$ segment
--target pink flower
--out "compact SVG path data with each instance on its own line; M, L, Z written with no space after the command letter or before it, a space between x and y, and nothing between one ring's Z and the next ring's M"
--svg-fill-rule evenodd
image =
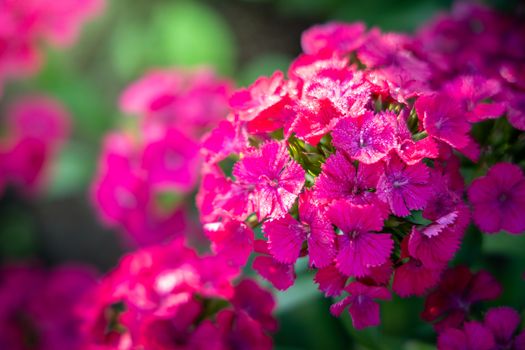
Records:
M470 130L470 125L459 103L445 94L435 94L433 95L423 96L417 99L415 106L419 119L422 121L425 131L431 136L447 143L453 147L460 149L467 146L470 140L468 133Z
M210 132L202 138L202 146L201 151L204 155L206 160L216 162L222 160L232 154L240 153L241 152L248 148L248 139L245 130L241 127L239 122L227 120L223 120Z
M141 117L143 126L158 124L168 127L180 127L183 123L186 134L199 136L211 126L215 126L218 121L227 115L227 97L231 88L231 82L219 79L212 70L202 68L191 71L184 71L175 69L157 70L152 70L126 88L120 98L120 108L126 113Z
M460 76L444 86L444 91L450 96L458 100L463 106L468 121L473 122L477 122L489 119L494 119L500 117L505 112L505 104L496 102L485 102L485 100L494 98L500 91L501 87L498 81L493 79L486 79L481 76Z
M297 103L293 108L293 111L296 115L294 119L290 119L290 123L285 126L285 133L288 135L295 133L297 137L305 141L311 145L317 145L322 138L332 130L343 115L335 107L328 99L311 99Z
M513 336L521 322L520 316L517 311L509 307L497 307L489 310L485 316L484 320L484 324L492 333L495 340L496 346L503 349L507 348L519 350L522 349L524 344L521 338L525 337L525 332L522 331L520 335Z
M335 236L333 229L330 223L325 217L321 209L314 203L310 192L305 192L300 196L299 203L299 217L296 221L291 215L287 214L282 218L266 222L263 227L263 232L267 235L268 239L269 250L277 261L287 264L295 263L302 249L304 241L307 241L308 251L310 259L310 265L319 268L325 267L331 263L335 254L335 246L334 242Z
M27 348L27 339L35 339L34 347L43 350L60 350L77 349L84 343L79 326L80 319L76 312L76 307L80 300L96 286L95 273L85 266L67 265L50 270L26 264L3 266L0 272L0 344L7 349L21 350Z
M199 257L194 251L184 246L181 240L175 240L169 244L153 246L127 255L113 272L103 280L96 292L90 295L81 309L86 343L109 348L188 349L228 349L235 343L265 344L262 349L271 349L271 341L267 332L276 330L276 322L272 315L275 305L271 294L261 289L252 281L242 281L235 287L232 282L240 273L237 267L230 267L228 261L218 256Z
M344 119L339 122L332 133L334 146L338 149L345 151L351 158L367 164L375 163L385 157L396 144L395 129L396 118L394 114L390 112L385 112L378 114L368 111L361 115Z
M263 278L271 282L274 287L279 290L285 290L292 286L294 282L296 277L295 272L293 265L289 264L282 264L272 258L272 257L260 255L262 256L257 256L253 262L253 269L259 273Z
M378 183L377 188L379 198L388 203L395 216L406 216L410 214L410 210L419 210L424 208L431 194L431 188L429 184L429 174L427 166L422 162L412 165L407 165L398 157L393 155L386 164Z
M502 289L498 282L486 271L480 271L474 274L467 268L462 266L458 266L444 272L440 283L436 290L430 293L425 302L425 308L421 316L426 322L438 321L434 326L438 331L451 327L459 327L465 319L472 305L478 302L497 298L501 293Z
M190 191L196 185L197 179L197 172L200 160L197 143L176 128L168 128L154 133L148 141L143 152L141 162L141 167L146 171L149 184L154 188L161 189L173 189L182 193Z
M467 322L462 330L451 328L447 329L439 334L437 346L439 350L489 350L494 349L495 345L494 337L493 336L489 329L479 322Z
M340 295L344 288L348 279L348 277L340 273L334 264L333 264L326 267L318 269L316 274L314 280L318 285L319 288L327 297Z
M282 72L276 71L270 78L262 77L255 81L249 88L239 90L232 95L230 99L230 105L234 112L239 115L241 121L248 121L248 129L255 132L260 131L272 131L277 129L282 126L284 121L281 117L284 110L287 100L288 89Z
M438 283L445 266L436 264L425 265L419 260L410 255L409 250L409 238L405 237L401 243L401 259L404 259L408 258L408 261L396 268L395 267L392 288L395 293L402 297L408 297L412 295L421 296L428 290L433 287Z
M489 170L486 176L475 179L468 190L468 197L473 207L473 217L474 221L483 232L492 233L504 230L514 234L522 233L525 229L525 216L522 215L525 210L525 178L521 170L517 165L509 163L498 163Z
M380 316L379 305L374 299L387 300L391 300L391 295L387 288L375 286L368 286L359 282L351 282L344 290L350 294L339 302L331 306L330 310L333 315L338 316L343 312L345 308L349 306L349 312L352 318L354 328L359 329L378 325L380 322Z
M99 209L103 219L107 224L114 225L124 221L128 218L135 214L142 212L149 201L149 191L147 183L140 174L134 163L136 163L136 158L134 146L131 141L126 135L118 134L111 134L106 137L104 145L99 167L100 172L99 176L92 185L92 196L94 201Z
M303 186L305 172L298 163L291 159L285 144L278 142L271 142L263 144L260 149L252 149L234 166L233 173L238 183L250 191L250 200L260 221L266 218L270 217L275 219L284 216L292 206Z
M9 136L20 139L23 138L30 138L37 139L53 147L64 142L69 135L69 127L70 117L68 113L58 101L44 96L34 96L32 97L26 97L15 102L10 108L8 115L8 119Z
M225 257L231 260L233 264L241 267L245 265L253 248L254 232L243 222L233 220L220 223L211 223L204 226L205 233L212 243L212 250L216 253Z
M337 22L331 22L326 24L313 26L304 32L301 37L301 45L304 52L308 54L316 54L322 51L337 52L342 54L346 54L355 50L362 44L365 38L365 25L360 22L350 24Z
M324 99L328 100L342 116L350 116L355 117L365 112L365 107L370 101L370 94L371 92L370 85L364 78L361 72L352 67L346 67L343 69L329 68L321 69L303 82L301 100L308 104L313 99L323 100Z
M45 182L49 168L69 133L69 114L59 102L44 96L25 97L17 101L9 108L7 118L7 138L0 147L0 170L5 181L15 184L28 194L38 191Z
M81 26L87 19L100 12L104 4L103 0L88 0L84 1L72 0L61 0L50 3L44 0L35 0L31 1L1 1L0 6L0 45L2 49L0 53L0 83L6 77L23 76L33 73L40 67L41 61L39 43L41 39L49 41L56 46L66 46L71 45L78 35Z
M340 272L348 276L363 277L369 273L369 268L380 265L386 262L392 251L393 245L393 241L390 234L378 233L383 227L383 220L380 212L376 207L368 205L363 206L353 204L347 201L341 200L334 203L330 208L328 212L328 216L330 220L340 231L338 237L338 252L336 258L336 265Z
M329 203L335 200L341 199L345 199L353 203L362 205L369 204L374 205L386 212L388 208L383 209L383 205L379 199L376 191L380 175L383 169L382 163L366 164L360 163L356 168L350 159L346 156L344 152L337 152L330 156L323 165L321 173L317 179L314 188L314 192L315 198L321 202L325 202Z

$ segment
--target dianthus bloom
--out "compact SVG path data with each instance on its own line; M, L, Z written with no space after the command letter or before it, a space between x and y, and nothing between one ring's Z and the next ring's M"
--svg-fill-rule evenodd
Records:
M272 342L268 334L276 329L276 321L272 316L275 303L271 295L251 280L244 279L234 284L233 279L238 276L239 270L229 265L221 255L200 257L192 250L184 246L181 240L176 240L167 245L144 248L124 257L117 268L103 279L98 287L85 300L79 309L83 319L82 327L88 348L119 349L131 349L140 348L165 350L172 349L229 349L239 347L253 349L271 349Z
M486 314L483 322L473 321L465 323L462 328L449 328L442 332L438 338L438 350L479 350L496 350L500 349L519 350L525 349L525 331L517 332L521 320L518 312L509 307L497 307L489 310Z
M123 111L138 119L138 132L125 130L113 132L106 136L99 162L98 175L92 186L92 197L103 221L124 231L134 244L147 245L167 240L182 233L190 223L187 208L184 204L184 197L194 189L199 175L198 170L201 161L198 138L219 120L225 117L230 83L216 77L212 71L203 69L187 72L173 69L153 71L130 85L122 94L120 104Z
M251 249L256 255L252 267L279 290L294 285L296 260L307 257L311 268L316 270L315 280L326 296L337 296L344 292L351 294L332 310L338 315L347 304L357 328L379 324L379 314L374 299L387 299L388 288L401 297L422 296L438 284L443 273L459 248L470 221L470 212L465 201L465 182L459 168L462 163L492 164L501 155L520 161L519 145L509 153L508 138L501 137L498 125L507 123L502 117L505 113L516 128L522 104L521 51L498 46L504 52L500 54L483 43L492 56L479 58L479 53L471 48L468 58L476 69L451 61L440 35L459 42L452 52L463 50L462 40L484 40L470 29L451 39L438 21L414 36L396 33L384 33L375 28L368 30L361 24L330 23L313 27L302 35L303 53L292 62L286 74L277 70L271 77L260 77L251 85L232 94L228 118L202 139L204 163L197 203L204 226L219 229L208 234L214 248L228 253L236 263L247 262ZM503 201L506 210L493 211L482 219L487 222L496 216L507 218L504 224L512 232L523 230L516 213L520 211L521 172L510 171L503 198L494 185L485 191ZM507 19L474 6L465 6L465 12L498 23ZM518 33L524 26L506 24L490 35ZM466 15L453 13L451 22L459 21L458 30L469 24ZM483 122L494 136L483 137L474 125ZM491 66L492 58L506 69L497 74ZM482 178L474 181L469 193L478 192L479 182L487 181ZM474 208L474 222L481 204L470 198ZM523 42L515 34L510 42ZM490 21L483 30L491 31ZM481 59L487 64L476 68ZM492 146L491 137L500 140Z
M427 296L425 303L425 308L422 314L422 318L429 322L435 322L434 326L437 331L441 331L448 328L456 328L462 325L469 314L470 310L473 305L482 301L495 299L501 294L502 289L499 283L487 272L482 270L474 274L467 268L463 266L459 266L448 270L444 273L441 281L438 287Z
M40 64L41 56L38 41L44 39L58 46L70 45L76 38L82 24L89 18L100 12L104 4L104 0L60 0L56 1L36 0L25 1L8 0L0 2L0 89L3 80L10 77L26 75L35 71Z
M76 307L80 300L96 286L96 281L94 273L86 267L73 265L47 269L28 264L26 265L4 265L0 270L0 345L1 349L23 350L27 349L44 350L63 350L80 349L84 344L79 326L81 319L76 312Z
M489 233L493 233L504 230L514 234L518 234L525 231L525 194L525 177L522 171L517 165L509 163L499 163L490 168L486 176L475 179L468 190L468 197L473 207L473 217L474 221L482 231Z
M3 181L16 186L27 193L36 193L45 182L48 169L54 159L69 135L69 114L59 102L48 97L40 96L33 96L19 99L13 103L7 111L6 129L5 138L0 141L0 170Z

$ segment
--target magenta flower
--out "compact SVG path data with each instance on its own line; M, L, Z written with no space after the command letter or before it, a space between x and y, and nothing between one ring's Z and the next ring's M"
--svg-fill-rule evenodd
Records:
M316 274L314 280L318 285L319 289L328 297L333 296L339 296L344 289L348 276L341 274L334 264L319 269Z
M429 294L425 302L425 308L421 315L423 319L428 322L439 321L433 326L439 331L451 327L459 327L463 322L467 316L471 306L476 303L482 301L496 299L501 293L502 289L498 282L486 271L480 271L474 274L467 268L459 265L458 267L445 271L443 275L440 283L436 290Z
M401 297L408 297L413 295L420 296L433 287L439 282L439 279L444 268L444 266L425 266L420 260L410 257L409 261L398 267L394 271L394 277L392 285L392 290Z
M288 88L282 72L276 71L270 78L262 77L257 80L247 89L241 89L234 93L230 98L230 106L237 116L239 114L240 120L248 122L248 128L254 132L269 131L275 130L284 125L283 113L285 113L284 108L287 102Z
M277 142L270 142L262 145L260 149L253 148L234 166L233 173L238 183L250 191L250 200L257 215L260 221L269 217L276 219L284 216L292 206L303 186L305 172L298 163L291 159L285 144Z
M387 112L377 114L369 111L359 116L353 116L342 120L338 123L333 132L333 143L336 148L347 152L351 158L367 164L375 163L385 157L396 144L395 129L396 118L393 113Z
M142 169L146 172L149 184L154 188L159 189L173 189L179 192L188 192L196 185L197 179L197 172L200 161L197 143L176 128L168 128L154 133L145 147L142 155L141 164Z
M301 37L301 45L304 52L308 54L316 54L323 51L334 52L346 54L355 50L362 44L365 38L365 25L360 22L350 24L337 22L331 22L326 24L313 26L304 32Z
M393 247L393 241L390 234L378 233L383 227L383 220L380 211L376 207L368 205L363 206L353 204L347 201L341 200L334 203L330 208L328 212L329 220L341 231L337 238L338 248L338 252L336 258L336 265L340 272L348 276L363 277L369 273L369 268L380 265L386 262L390 255Z
M523 330L520 335L514 336L514 335L521 322L520 316L518 312L512 308L508 307L497 307L489 310L485 316L484 320L484 324L493 334L497 348L502 349L512 349L519 350L524 348L525 333Z
M486 100L494 98L500 91L501 87L498 81L493 79L486 79L481 76L460 76L444 86L444 91L453 98L457 99L462 105L469 122L477 122L489 119L499 118L505 111L505 104L497 102L485 102Z
M276 321L271 315L276 304L270 294L260 288L252 281L242 281L235 287L232 282L239 274L238 267L229 267L229 261L220 255L199 257L193 250L186 248L179 239L165 245L158 245L127 255L113 272L103 280L98 289L88 297L80 311L83 316L83 330L89 345L113 348L184 349L228 349L235 343L262 344L260 349L271 349L271 341L267 333L276 329ZM206 307L214 303L221 304L220 311Z
M24 138L31 138L39 140L53 147L60 144L66 140L69 135L70 124L70 117L68 113L59 102L50 98L43 96L33 96L31 97L26 97L15 102L10 108L8 112L8 122L9 136L19 139Z
M60 350L77 349L84 345L79 324L81 320L76 312L76 307L83 297L96 286L96 275L88 268L83 266L69 265L49 270L30 265L5 265L0 271L0 342L3 348L17 350L28 349L27 344L28 339L34 339L34 348L41 350Z
M204 229L205 233L212 243L212 250L216 253L226 257L234 264L241 267L245 265L253 248L254 234L252 230L243 222L239 222L233 220L219 223L212 223L204 225Z
M255 258L253 262L253 269L259 273L262 277L272 283L275 288L279 290L285 290L292 286L294 282L296 277L294 268L292 264L283 264L268 256L260 255Z
M217 125L218 126L202 138L202 146L201 151L204 155L206 160L217 162L227 157L231 154L239 153L248 148L248 141L246 133L240 126L240 123L228 120L223 120Z
M475 179L468 190L468 196L473 208L473 217L474 221L483 232L492 233L504 230L514 234L519 234L525 231L525 217L523 213L525 210L525 178L521 170L517 165L509 163L498 163L489 170L486 176Z
M333 315L338 316L343 312L345 308L349 306L349 310L354 328L359 329L378 325L380 322L380 315L379 304L375 301L376 299L385 300L391 300L391 295L387 288L376 286L368 286L359 282L351 282L344 290L350 294L339 302L331 306L330 310Z
M437 346L439 350L491 350L495 348L495 343L494 338L489 329L482 324L474 321L475 322L469 322L465 324L463 329L459 329L449 328L439 334Z
M115 225L138 213L143 212L149 201L149 195L148 186L138 170L134 165L136 161L134 146L131 141L126 135L118 134L111 134L106 136L100 161L99 168L99 177L93 182L91 191L94 202L96 203L103 220L110 225Z
M2 173L3 181L14 184L27 194L33 194L39 190L46 181L49 168L69 134L69 114L59 102L44 96L33 96L20 99L10 106L7 115L7 137L0 145L0 169Z
M447 143L453 147L460 149L465 147L469 144L470 138L468 134L470 130L470 125L459 103L445 94L435 94L433 95L423 96L417 99L415 106L419 118L422 122L425 130L430 136Z
M360 163L356 168L350 159L346 156L344 152L337 152L330 156L323 165L321 173L317 179L314 188L314 192L315 198L321 202L325 202L329 203L335 200L341 199L345 199L355 204L363 205L370 204L383 208L382 204L379 199L376 191L378 182L383 166L381 163L369 164L371 165Z
M389 159L379 180L377 188L379 198L388 203L394 215L399 216L406 216L410 214L410 210L419 210L424 208L431 194L432 189L429 185L429 174L427 166L422 162L412 165L407 165L398 157L394 155Z
M296 114L294 119L290 118L289 122L285 126L285 131L288 136L295 132L297 137L312 145L317 145L322 138L332 130L341 118L343 116L328 99L310 99L305 101L301 101L293 106L293 112Z
M332 227L330 223L325 217L320 207L315 204L310 192L304 192L299 199L299 220L295 220L291 215L287 214L282 218L266 222L263 227L263 232L267 235L269 249L273 257L278 261L285 264L290 264L295 263L303 247L303 242L307 241L308 252L310 260L310 265L319 268L325 267L331 263L335 254L335 235Z
M199 69L191 71L186 71L174 69L166 69L164 70L152 70L126 88L120 98L120 107L125 113L141 117L141 126L147 126L153 124L159 124L167 127L184 125L184 129L187 134L198 136L226 116L228 103L227 98L231 89L230 82L218 78L210 69Z
M88 0L84 1L70 0L61 0L50 3L44 0L35 0L33 1L1 1L0 6L0 46L2 50L0 56L0 84L5 78L22 76L26 76L33 73L40 67L42 60L39 44L42 39L56 46L70 46L78 36L82 24L87 20L100 12L104 5L104 0Z

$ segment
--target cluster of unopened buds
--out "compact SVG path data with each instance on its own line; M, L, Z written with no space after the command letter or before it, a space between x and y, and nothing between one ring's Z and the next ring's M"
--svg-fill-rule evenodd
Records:
M276 72L270 77L261 77L252 86L237 91L230 98L231 115L203 139L204 166L197 200L205 230L216 252L229 255L233 263L245 264L251 252L257 252L252 267L281 291L295 284L294 266L298 258L307 257L320 290L328 296L347 295L331 307L332 314L339 315L347 306L357 329L380 323L378 300L391 299L391 291L402 297L423 295L438 284L447 266L459 248L465 231L471 220L471 211L464 197L467 192L475 224L485 233L507 232L520 235L525 229L525 178L518 163L525 150L523 135L525 116L524 94L525 42L523 23L479 6L459 5L451 15L439 17L413 36L369 30L362 24L331 23L310 28L302 36L303 54L293 61L287 73ZM459 171L463 166L479 176L466 191L465 180Z

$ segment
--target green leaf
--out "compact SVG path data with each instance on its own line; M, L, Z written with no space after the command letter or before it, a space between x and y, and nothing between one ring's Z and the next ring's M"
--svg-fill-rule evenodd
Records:
M425 219L422 215L422 211L418 210L419 211L412 211L410 215L406 217L405 216L405 220L417 225L421 225L426 226L432 223L432 221Z

